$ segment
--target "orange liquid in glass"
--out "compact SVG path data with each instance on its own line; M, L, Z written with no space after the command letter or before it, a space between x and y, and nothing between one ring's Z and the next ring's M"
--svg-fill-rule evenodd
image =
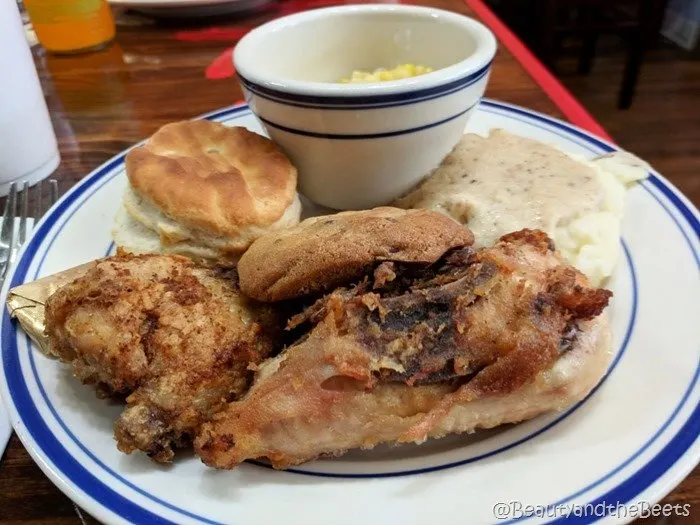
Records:
M47 51L58 53L71 53L96 48L111 41L115 34L115 26L110 7L104 0L23 0L39 41Z

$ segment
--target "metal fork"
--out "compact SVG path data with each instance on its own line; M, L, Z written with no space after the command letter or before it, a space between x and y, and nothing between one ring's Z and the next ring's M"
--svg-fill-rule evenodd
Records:
M0 231L0 285L1 287L9 268L15 262L20 249L27 239L29 218L33 218L35 225L48 208L58 200L58 185L56 180L51 179L47 181L49 188L49 194L50 200L48 205L44 206L43 189L43 180L30 187L27 182L11 184L9 193L5 202L2 224ZM33 199L34 204L31 216L29 208L30 193ZM19 224L16 232L15 223L19 219ZM19 202L19 218L17 214L17 206Z

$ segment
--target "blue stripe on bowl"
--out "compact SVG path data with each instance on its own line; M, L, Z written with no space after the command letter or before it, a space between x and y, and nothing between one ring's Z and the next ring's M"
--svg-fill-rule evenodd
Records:
M258 115L255 116L267 126L292 134L309 137L336 140L358 140L388 138L398 136L410 134L422 131L442 125L458 118L464 115L475 107L479 103L478 102L456 114L436 122L412 128L371 134L344 134L322 133L288 127L280 124L275 123Z
M433 88L426 88L408 92L393 94L362 95L356 96L343 95L335 96L320 96L289 93L276 88L254 83L238 73L239 80L246 89L257 96L286 105L306 108L347 110L368 109L379 109L417 103L435 99L454 93L474 84L488 75L491 65L491 61L480 69L464 77Z
M626 244L622 241L622 247L630 268L630 274L632 289L632 307L628 324L621 346L608 370L597 386L581 401L563 413L557 418L542 428L520 439L502 447L473 458L417 469L364 474L321 472L310 471L303 468L290 468L285 471L290 473L322 477L341 478L371 478L396 477L427 473L456 467L476 462L509 450L534 438L553 427L568 417L585 403L598 389L617 366L626 350L634 329L638 302L638 285L632 256ZM126 485L159 503L163 504L171 508L170 504L151 496L137 487L102 463L70 430L62 419L44 391L34 363L34 355L32 352L30 359L36 381L40 388L44 401L62 428L81 449L96 463ZM53 235L48 247L42 256L31 280L36 280L40 275L46 256L65 225L79 208L74 209ZM106 177L87 195L86 199L115 176ZM247 462L266 468L271 468L267 463L252 460ZM214 113L207 118L224 118L227 113ZM123 161L120 157L110 164L109 170ZM106 253L110 252L114 243L110 243Z
M38 446L38 451L30 442L27 447L35 453L42 454L58 467L59 475L38 455L36 460L53 480L72 497L78 496L62 479L68 479L88 496L97 510L102 506L132 522L169 523L144 508L123 498L114 490L98 480L73 458L46 426L28 391L26 382L20 367L15 328L5 310L2 323L3 365L14 407L22 406L22 423L27 426L24 431ZM682 428L653 459L624 482L593 503L604 498L606 502L627 502L647 488L668 471L694 443L700 430L700 411L697 406ZM100 181L124 158L120 155L100 168L64 198L38 226L13 273L11 287L23 283L37 250L59 218L90 188ZM483 105L488 112L522 115L518 119L533 125L540 121L547 125L537 126L550 131L555 127L563 131L560 135L597 153L591 146L604 151L613 151L611 146L583 132L548 117L505 104L483 101ZM652 174L649 182L660 190L688 223L696 236L700 238L700 222L695 214L681 198L664 182ZM683 407L696 386L698 375L697 369L694 377L677 407L657 433L627 461L637 457L656 440ZM205 523L215 523L207 518L193 514L161 500L132 485L127 481L128 485L155 502ZM700 260L688 234L670 209L654 196L680 229L696 261ZM602 478L562 501L568 501L597 486L620 469L621 465ZM208 115L208 118L219 118L242 112L246 108L234 108ZM644 188L654 195L645 183Z

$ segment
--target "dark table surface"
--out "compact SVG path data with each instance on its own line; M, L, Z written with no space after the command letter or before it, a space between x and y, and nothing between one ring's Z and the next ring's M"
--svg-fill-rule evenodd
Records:
M118 31L116 41L108 48L100 52L69 57L50 56L35 48L35 57L59 140L62 162L54 176L58 179L60 193L64 193L97 166L134 143L147 137L165 123L195 116L240 101L243 95L229 67L226 51L245 30L267 20L293 11L331 3L324 0L307 2L289 0L253 14L237 18L158 22L134 13L116 12ZM97 523L83 511L79 511L49 480L34 463L18 439L13 436L0 463L0 524L64 524ZM501 46L497 55L487 93L488 97L521 105L562 119L562 113L513 56ZM700 523L700 470L696 470L663 501L694 506L689 517L658 517L645 520L653 524ZM470 9L460 0L428 0L421 3L473 15ZM672 182L684 187L683 181L674 179L674 173L665 173ZM694 204L700 202L700 193L689 195Z

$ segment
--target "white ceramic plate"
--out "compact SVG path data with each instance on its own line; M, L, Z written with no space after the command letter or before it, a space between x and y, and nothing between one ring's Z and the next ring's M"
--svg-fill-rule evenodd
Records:
M519 425L410 446L354 453L332 460L320 460L283 473L258 464L246 464L231 472L213 471L186 453L169 466L158 466L139 453L128 457L118 452L112 437L112 424L120 410L71 378L69 368L42 356L4 313L2 321L3 391L17 434L42 469L70 497L104 523L354 524L359 523L505 523L512 519L533 523L554 521L588 523L605 515L605 522L626 522L667 493L699 462L700 390L698 379L700 368L700 223L698 211L661 176L653 172L651 178L629 192L623 229L623 256L610 285L615 294L612 310L615 356L605 380L585 400L565 412L549 414ZM110 227L125 185L123 153L94 171L60 200L39 224L2 292L3 305L9 287L101 257L111 251ZM470 131L484 132L495 127L556 144L567 151L591 157L615 147L563 122L513 106L484 100L468 125ZM210 119L263 131L246 106L238 106L207 115ZM526 505L541 505L535 515L525 516Z
M167 18L174 17L198 17L231 14L244 12L270 3L274 0L107 0L112 6L130 8L155 17Z

